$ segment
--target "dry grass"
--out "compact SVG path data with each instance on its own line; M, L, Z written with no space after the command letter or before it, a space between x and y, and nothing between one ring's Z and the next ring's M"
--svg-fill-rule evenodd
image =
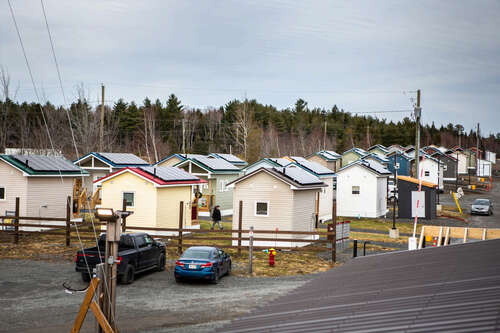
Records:
M392 227L392 220L388 219L387 220L379 219L366 219L363 218L359 219L352 219L350 224L351 228L368 229L387 232L389 235L389 231ZM398 228L400 233L413 233L413 223L406 223L396 222L396 228ZM417 233L419 233L422 225L417 225Z
M374 233L360 232L351 232L350 239L356 239L360 240L373 241L390 243L407 244L408 241L406 236L400 236L398 239L390 238L388 234L387 235Z

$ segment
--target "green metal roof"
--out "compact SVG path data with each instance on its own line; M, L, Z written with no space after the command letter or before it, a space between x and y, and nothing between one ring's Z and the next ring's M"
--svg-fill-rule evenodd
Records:
M45 170L41 171L35 170L29 166L10 155L0 154L0 159L3 160L10 165L22 171L30 176L56 176L60 175L65 176L71 175L76 176L84 175L82 176L88 176L89 174L88 172L80 168L78 171L70 170L72 171L66 170L59 170L49 171ZM72 163L69 160L68 163ZM57 159L62 159L61 157ZM56 157L53 158L56 159Z

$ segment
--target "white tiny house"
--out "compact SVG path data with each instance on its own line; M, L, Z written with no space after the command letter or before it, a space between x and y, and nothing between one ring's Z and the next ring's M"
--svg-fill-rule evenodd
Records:
M361 217L376 218L387 214L387 186L388 178L391 174L390 171L371 161L359 160L349 164L341 169L337 173L337 187L336 191L337 201L337 215L347 217Z

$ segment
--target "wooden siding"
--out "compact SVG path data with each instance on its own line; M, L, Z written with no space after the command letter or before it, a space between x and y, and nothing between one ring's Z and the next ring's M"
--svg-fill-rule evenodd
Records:
M73 188L74 178L70 177L63 177L63 180L59 177L28 177L27 195L26 198L28 206L27 207L27 216L54 217L66 217L66 201L68 196L72 196L73 192ZM45 204L47 208L42 208Z
M189 227L192 225L191 216L191 186L181 186L177 187L157 188L156 207L157 205L156 224L157 227L172 228L178 228L179 224L179 216L180 202L184 201L183 216L183 227Z
M340 168L341 160L342 159L339 159L335 161L328 161L324 159L317 155L314 155L310 157L309 156L308 161L309 161L318 163L334 172Z
M233 204L234 208L233 221L233 229L238 229L239 201L243 200L243 229L248 229L252 225L255 229L268 230L274 230L278 228L281 230L293 230L293 206L294 194L289 185L288 185L268 174L262 172L251 177L236 184L234 189ZM269 201L269 216L255 216L255 201Z
M6 211L15 211L15 198L20 197L20 214L26 216L27 198L27 177L24 177L22 172L11 166L2 160L0 160L0 186L5 187L6 200L0 200L0 215L4 215Z
M156 212L157 210L156 189L153 184L137 176L127 172L113 178L107 181L102 184L102 207L111 208L115 210L122 209L123 201L122 192L135 192L134 199L135 200L134 207L129 207L126 209L135 212L127 218L127 225L150 227L156 227Z
M221 191L223 182L226 184L240 177L236 174L231 174L229 175L217 175L214 181L214 186L216 183L216 187L215 196L216 194L215 201L216 205L219 205L221 211L225 210L229 210L233 209L233 189L227 187L225 191Z

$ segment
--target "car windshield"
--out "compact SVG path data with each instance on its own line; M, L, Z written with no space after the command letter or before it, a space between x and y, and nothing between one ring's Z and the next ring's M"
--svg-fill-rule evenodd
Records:
M473 204L476 205L489 205L489 200L485 199L476 199Z
M192 259L209 259L210 257L210 251L208 250L200 249L196 249L190 248L192 249L188 249L182 254L181 259L187 258Z

